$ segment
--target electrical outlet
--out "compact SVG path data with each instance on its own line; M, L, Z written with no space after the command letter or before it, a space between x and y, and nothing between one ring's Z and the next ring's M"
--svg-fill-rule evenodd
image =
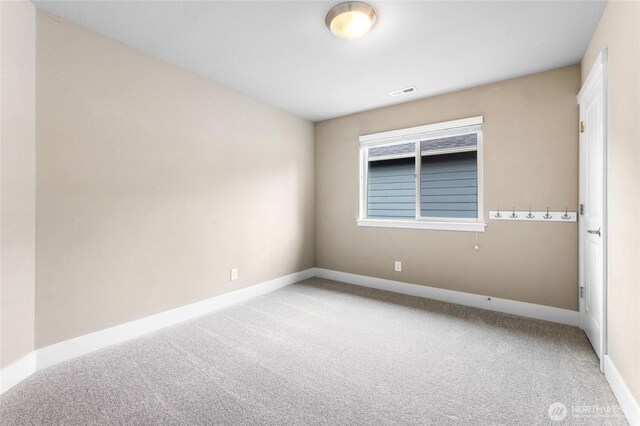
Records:
M397 272L401 272L402 268L402 262L400 261L395 261L395 271Z
M236 268L234 268L230 270L230 280L232 280L233 281L238 279L238 269Z

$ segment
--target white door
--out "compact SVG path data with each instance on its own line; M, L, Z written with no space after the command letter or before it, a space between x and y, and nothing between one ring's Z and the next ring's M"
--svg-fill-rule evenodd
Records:
M579 94L580 134L580 213L579 219L580 293L580 317L581 325L600 360L601 370L603 366L603 357L605 349L606 294L605 287L605 202L605 184L606 170L605 166L606 120L606 83L605 76L606 52L602 52Z

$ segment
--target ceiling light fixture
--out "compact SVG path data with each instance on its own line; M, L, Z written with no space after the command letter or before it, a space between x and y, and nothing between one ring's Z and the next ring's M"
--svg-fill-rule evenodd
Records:
M367 4L361 2L349 1L338 5L332 8L326 16L325 23L332 33L340 38L348 40L354 39L362 36L368 32L373 26L376 20L376 14L373 8Z

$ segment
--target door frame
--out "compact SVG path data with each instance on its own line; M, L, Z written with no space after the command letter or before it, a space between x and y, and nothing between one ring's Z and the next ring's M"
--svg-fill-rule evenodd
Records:
M579 108L579 122L583 121L580 106L583 97L601 77L602 81L603 99L603 156L602 160L603 170L603 203L602 246L603 253L602 260L602 321L600 329L600 335L602 344L600 360L600 370L604 374L604 358L608 352L607 329L608 317L607 313L608 285L607 281L608 251L608 203L607 199L608 167L608 84L607 65L608 59L606 47L598 55L577 97L577 101ZM583 221L579 220L578 238L579 254L579 275L578 296L580 319L580 328L584 329L583 316L585 299L580 295L582 286L584 282L585 267L584 260L584 241L586 234L586 228ZM582 146L584 142L583 132L579 131L579 203L583 203L582 196L585 176L583 176L584 162Z

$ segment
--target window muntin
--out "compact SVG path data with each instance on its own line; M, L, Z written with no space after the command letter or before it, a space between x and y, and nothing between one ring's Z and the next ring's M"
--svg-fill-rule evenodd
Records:
M437 223L434 229L447 229L446 223L459 224L476 224L481 226L451 227L457 230L484 230L482 214L482 116L463 120L389 132L361 137L361 209L359 225L368 226L385 226L406 225L408 221L419 224L399 227L427 227L430 222Z

